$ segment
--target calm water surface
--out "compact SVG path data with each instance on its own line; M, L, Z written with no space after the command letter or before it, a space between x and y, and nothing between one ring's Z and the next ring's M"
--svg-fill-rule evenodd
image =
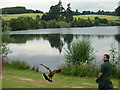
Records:
M112 27L99 27L81 28L71 28L53 29L41 29L37 30L19 31L14 31L10 32L10 36L13 40L8 45L8 46L12 51L11 55L10 53L8 57L8 58L12 60L19 60L28 62L31 66L36 65L34 66L38 66L41 71L46 71L38 64L42 63L46 65L52 69L56 69L61 63L65 61L64 55L65 53L65 49L67 49L70 47L70 43L80 40L85 40L90 42L96 53L95 52L96 62L97 60L96 64L100 65L102 62L103 54L106 53L110 53L111 46L111 42L115 44L115 49L116 47L118 51L118 45L120 42L120 36L118 31L118 27L110 26Z

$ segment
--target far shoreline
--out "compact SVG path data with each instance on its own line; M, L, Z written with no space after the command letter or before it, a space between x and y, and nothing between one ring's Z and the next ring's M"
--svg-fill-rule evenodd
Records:
M89 35L92 34L93 36L94 32L95 31L99 31L97 30L96 29L96 28L100 28L100 29L104 28L106 32L106 29L110 30L108 31L107 35L115 35L120 34L118 31L118 29L115 29L119 27L120 26L94 26L92 27L78 27L64 28L53 28L39 29L35 29L31 30L33 29L25 30L21 30L13 31L9 31L9 33L10 35L15 34L85 34ZM95 33L95 35L106 35L106 33L101 33L101 31L97 32L99 33ZM111 31L115 31L115 33L114 33ZM78 32L80 31L83 33ZM89 31L88 32L88 33L85 32ZM109 31L110 31L112 32L110 33ZM83 30L78 30L81 29ZM90 30L91 28L91 32ZM104 31L103 29L102 31ZM87 31L84 31L85 30Z

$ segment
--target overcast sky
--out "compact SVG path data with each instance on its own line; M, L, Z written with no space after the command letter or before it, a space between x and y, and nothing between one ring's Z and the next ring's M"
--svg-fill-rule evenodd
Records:
M68 3L71 3L72 10L74 10L78 9L80 11L87 10L96 11L101 10L110 11L114 11L116 7L117 9L119 0L61 0L62 2L63 7L66 8ZM56 5L59 1L60 0L0 0L0 8L7 7L22 6L24 6L28 9L35 9L33 10L37 9L45 12L49 11L50 6L52 5Z

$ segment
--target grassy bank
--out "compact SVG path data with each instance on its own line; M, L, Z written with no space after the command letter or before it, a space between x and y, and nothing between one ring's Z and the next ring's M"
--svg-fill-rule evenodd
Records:
M74 16L74 18L77 18L88 19L88 17L92 20L96 17L103 18L101 19L105 18L109 20L115 21L116 20L120 20L117 18L120 18L120 17L116 16L104 15L77 15L79 16ZM14 14L4 15L2 16L4 20L5 20L9 21L10 19L15 18L22 16L29 16L35 18L36 16L37 15L43 16L42 15L44 14L35 13L37 14L34 13L28 13L30 14L26 13L28 14Z
M26 69L28 70L24 70L16 69L6 67L3 72L2 81L3 81L2 85L4 85L1 87L6 88L97 88L97 83L96 85L95 80L97 78L93 77L81 77L69 76L65 76L60 74L56 74L53 78L53 82L52 83L48 83L48 82L44 80L41 73L37 73L34 71ZM112 79L114 86L115 87L117 88L118 86L118 80L116 79Z
M17 18L23 16L28 16L34 18L38 15L41 16L44 14L34 13L27 13L25 14L14 14L2 15L2 18L7 21L11 20L13 18Z
M88 19L88 17L92 20L96 17L102 18L103 19L104 18L108 20L115 21L115 20L119 20L120 16L119 17L117 16L105 15L77 15L79 16L75 16L73 17L79 19L77 18Z

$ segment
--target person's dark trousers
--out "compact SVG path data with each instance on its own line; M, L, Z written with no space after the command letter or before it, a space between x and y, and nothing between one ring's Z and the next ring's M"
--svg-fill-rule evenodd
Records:
M98 88L98 90L109 90L109 82L111 81L107 81L99 83Z

